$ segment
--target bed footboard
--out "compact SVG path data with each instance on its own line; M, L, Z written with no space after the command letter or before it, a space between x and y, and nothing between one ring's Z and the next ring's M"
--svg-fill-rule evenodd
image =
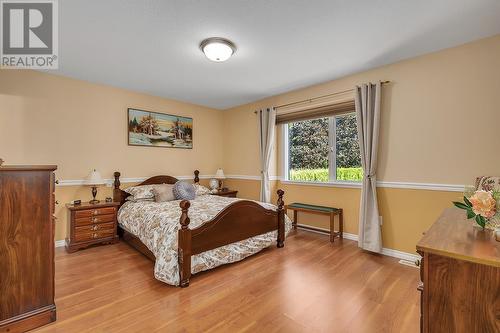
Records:
M180 280L180 287L188 287L189 281L191 274L191 256L226 245L277 230L277 247L283 247L285 238L285 218L284 203L283 199L284 191L280 189L278 192L277 211L270 210L266 209L257 203L252 201L244 200L238 201L230 205L216 215L213 219L194 229L189 228L189 219L188 212L190 205L189 201L183 200L180 204L182 212L180 219L181 228L179 229L178 240L178 256Z

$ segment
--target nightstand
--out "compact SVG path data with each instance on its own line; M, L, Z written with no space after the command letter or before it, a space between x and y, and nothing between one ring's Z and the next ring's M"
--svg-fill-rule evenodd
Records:
M213 195L236 198L238 191L236 190L229 190L225 191L221 191L214 193L210 193Z
M95 244L108 244L118 242L117 229L117 212L119 203L115 202L101 202L96 204L84 203L77 205L67 204L68 214L68 230L69 236L66 240L66 250L71 253Z

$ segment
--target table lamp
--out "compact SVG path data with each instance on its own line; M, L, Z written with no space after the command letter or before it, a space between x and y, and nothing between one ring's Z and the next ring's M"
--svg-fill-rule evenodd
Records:
M101 177L100 173L95 169L93 169L93 170L89 175L87 178L86 184L92 186L92 194L93 198L94 199L89 202L91 204L95 204L99 203L99 200L96 200L97 190L97 186L100 185L104 184L104 181Z
M225 179L226 178L222 169L223 168L218 168L216 172L215 177L219 182L219 186L218 190L221 191L222 189L223 183L223 179Z

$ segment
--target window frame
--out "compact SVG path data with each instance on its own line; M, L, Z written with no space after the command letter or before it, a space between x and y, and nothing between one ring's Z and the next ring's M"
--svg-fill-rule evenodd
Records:
M346 116L355 112L350 112L348 113L333 115L328 117L329 141L329 153L328 162L329 182L312 181L290 180L289 165L290 165L289 154L289 123L281 124L282 128L281 129L281 146L283 147L282 154L282 165L283 183L303 185L326 186L353 188L360 188L362 184L362 179L358 181L338 180L337 177L336 152L336 137L337 139L336 126L337 118Z

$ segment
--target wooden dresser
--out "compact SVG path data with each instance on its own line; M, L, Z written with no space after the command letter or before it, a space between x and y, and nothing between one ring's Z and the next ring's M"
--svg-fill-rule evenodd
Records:
M500 242L496 242L492 230L483 230L474 226L475 222L466 219L465 212L454 207L446 210L425 234L417 245L417 251L423 257L420 272L422 282L418 289L422 292L421 297L421 332L460 332L475 333L500 332Z
M84 203L77 205L67 204L68 212L68 232L69 236L66 240L66 248L68 252L73 252L77 250L85 248L91 245L111 243L118 241L117 230L117 209L120 203L114 202L101 202L96 204Z
M2 166L0 170L0 332L23 332L49 323L56 320L56 309L54 301L54 187L56 166Z

